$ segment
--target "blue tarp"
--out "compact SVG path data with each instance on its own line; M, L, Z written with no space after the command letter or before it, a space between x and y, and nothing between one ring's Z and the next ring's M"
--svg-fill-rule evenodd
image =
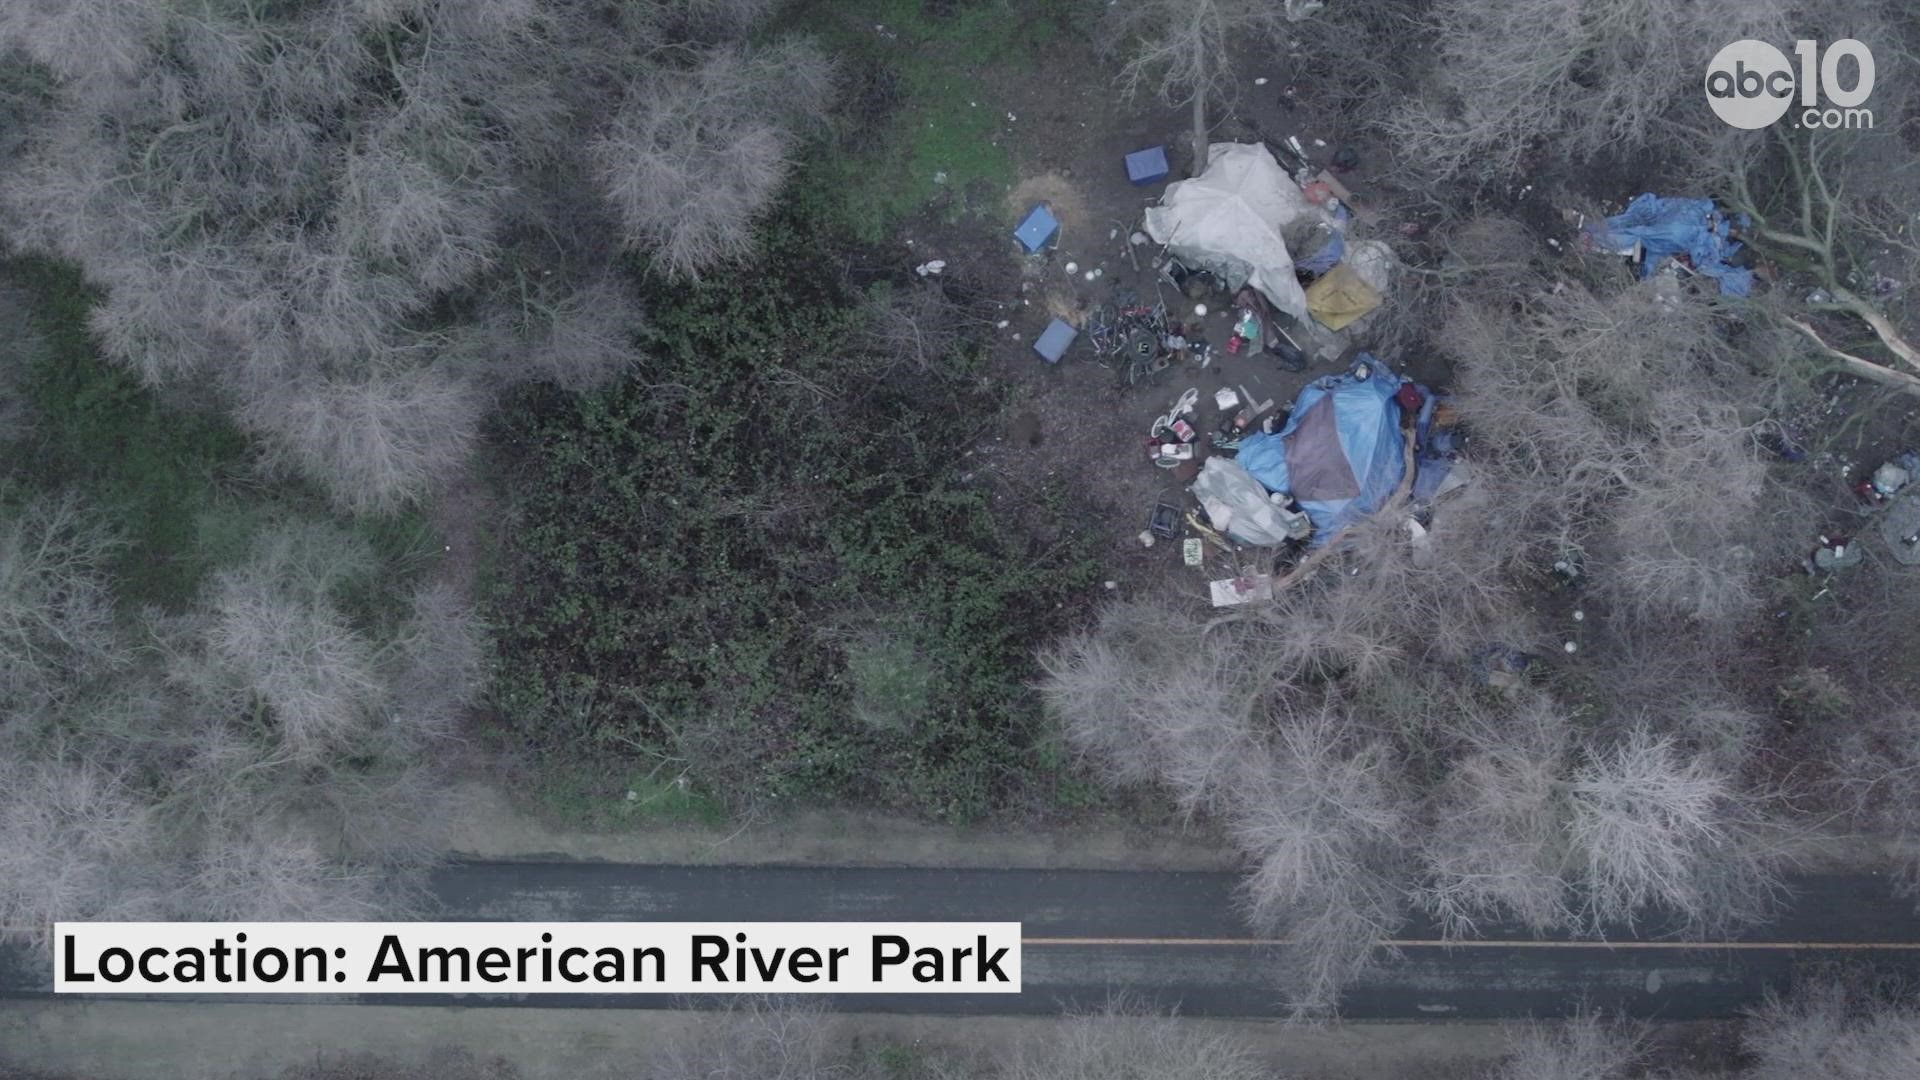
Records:
M1059 228L1057 220L1045 204L1037 204L1015 229L1014 235L1027 254L1035 254L1048 245L1055 237Z
M1290 493L1313 522L1315 547L1356 520L1382 507L1391 497L1405 475L1404 437L1400 429L1401 408L1393 397L1403 382L1367 353L1356 358L1355 369L1365 364L1371 375L1363 381L1354 374L1322 377L1305 387L1296 398L1287 424L1278 433L1250 435L1241 442L1237 462L1271 491Z
M1732 219L1721 213L1710 199L1669 198L1644 193L1634 198L1621 214L1606 218L1606 227L1598 232L1596 242L1610 250L1625 251L1637 241L1645 246L1640 276L1649 277L1667 257L1686 254L1694 271L1717 280L1723 295L1747 297L1752 289L1752 271L1731 266L1726 262L1743 247L1739 242L1729 239L1730 225L1747 226L1745 215Z
M1056 363L1062 358L1077 336L1077 330L1070 324L1056 317L1036 340L1033 347L1048 363Z
M1155 146L1128 154L1124 157L1124 165L1129 181L1136 186L1145 186L1165 180L1170 171L1165 146Z

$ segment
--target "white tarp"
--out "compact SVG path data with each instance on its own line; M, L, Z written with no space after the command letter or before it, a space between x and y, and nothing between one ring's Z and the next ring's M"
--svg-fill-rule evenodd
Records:
M1230 292L1250 283L1277 308L1303 320L1307 317L1304 293L1294 276L1293 261L1282 234L1303 218L1325 220L1325 213L1311 203L1265 147L1257 144L1218 143L1209 146L1207 167L1201 175L1169 186L1159 205L1145 211L1145 228L1150 236L1184 264L1206 269L1223 278Z
M1311 532L1311 523L1304 514L1289 511L1273 503L1266 487L1232 459L1208 456L1190 490L1201 504L1214 528L1239 542L1257 546L1277 546L1290 538L1305 539Z

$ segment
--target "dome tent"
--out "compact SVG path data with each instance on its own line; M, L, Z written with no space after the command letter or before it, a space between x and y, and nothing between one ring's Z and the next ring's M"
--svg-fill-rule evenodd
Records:
M1386 504L1406 476L1406 437L1399 428L1402 410L1395 396L1404 381L1369 354L1362 353L1347 374L1321 377L1300 390L1286 425L1279 432L1252 435L1241 442L1237 462L1270 491L1290 493L1313 522L1315 547L1342 529Z

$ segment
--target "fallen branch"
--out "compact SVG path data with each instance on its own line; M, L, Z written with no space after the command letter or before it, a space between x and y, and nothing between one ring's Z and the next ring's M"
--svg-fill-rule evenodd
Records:
M1860 318L1872 328L1884 347L1911 366L1920 370L1920 351L1905 339L1882 312L1851 292L1842 288L1831 288L1834 298L1846 310Z
M1850 372L1920 397L1920 378L1836 349L1823 340L1809 324L1802 320L1790 319L1791 324L1817 344L1825 354L1840 361Z

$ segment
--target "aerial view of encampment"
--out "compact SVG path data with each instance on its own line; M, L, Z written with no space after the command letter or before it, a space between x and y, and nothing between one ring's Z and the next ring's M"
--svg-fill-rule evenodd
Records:
M1920 1080L1920 6L1889 0L0 0L0 1080Z

